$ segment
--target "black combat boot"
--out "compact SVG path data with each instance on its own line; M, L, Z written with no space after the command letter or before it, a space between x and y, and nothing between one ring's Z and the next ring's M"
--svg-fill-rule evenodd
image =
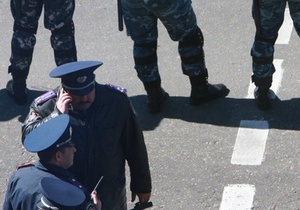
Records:
M269 110L271 107L270 89L272 82L272 77L270 77L260 78L254 75L252 75L252 82L254 82L256 86L256 88L254 92L254 95L257 106L260 110L265 111Z
M16 104L22 106L20 105L25 105L27 102L28 89L26 87L26 80L24 79L20 79L16 80L17 79L13 80L9 80L6 86L7 93L13 98Z
M161 81L152 81L154 82L149 82L143 83L146 91L147 93L147 103L149 111L151 114L155 114L160 112L162 108L162 106L165 100L168 96L168 95L161 86Z
M17 105L25 105L27 102L28 89L26 87L26 82L27 76L29 72L29 67L27 68L22 69L22 70L14 68L11 64L8 69L8 74L9 72L12 76L12 80L9 80L6 86L7 93L12 97Z
M199 105L201 104L220 97L224 97L228 95L229 91L229 89L223 84L209 84L207 80L207 73L202 75L196 76L191 76L189 77L191 85L191 89L190 102L191 105Z

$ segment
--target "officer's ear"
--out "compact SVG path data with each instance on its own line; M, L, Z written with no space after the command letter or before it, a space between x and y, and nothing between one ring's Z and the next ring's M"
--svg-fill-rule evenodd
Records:
M61 150L57 150L55 153L54 158L55 156L55 161L57 162L61 162L62 158L62 156L63 152Z

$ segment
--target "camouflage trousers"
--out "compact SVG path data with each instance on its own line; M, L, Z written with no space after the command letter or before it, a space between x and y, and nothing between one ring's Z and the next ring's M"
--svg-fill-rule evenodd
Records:
M134 42L133 51L133 55L135 63L135 68L139 77L142 82L150 82L160 80L160 77L157 58L158 20L160 20L166 29L171 39L179 42L178 49L181 59L186 58L187 62L182 62L182 69L183 73L190 76L198 75L205 72L203 45L203 39L202 32L200 37L191 39L202 39L198 41L193 40L186 44L184 43L191 38L192 34L196 33L195 31L200 30L197 25L196 17L191 4L191 0L121 0L125 25L126 25L127 33ZM191 59L196 57L200 58L191 61Z
M11 64L8 71L12 74L14 80L23 80L27 78L32 60L33 52L36 41L36 36L39 20L44 7L44 26L51 31L51 35L50 39L51 45L54 51L55 61L57 65L77 60L77 55L75 43L74 32L73 15L75 8L75 0L11 0L11 10L14 20L14 27L11 45L12 52L10 59Z
M275 68L273 64L274 54L274 45L278 35L278 32L284 20L284 15L287 3L288 4L291 16L293 20L294 26L299 36L300 36L300 0L253 0L258 2L258 5L253 4L253 15L256 27L256 36L251 50L252 60L253 58L252 66L253 74L259 78L272 77L275 71Z

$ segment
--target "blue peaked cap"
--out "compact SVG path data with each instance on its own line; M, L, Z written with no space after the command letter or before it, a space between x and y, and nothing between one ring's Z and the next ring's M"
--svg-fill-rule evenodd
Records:
M75 95L85 95L91 92L93 89L95 85L95 76L94 72L97 68L103 64L102 62L98 61L75 61L77 62L72 62L61 65L52 70L49 75L53 78L61 78L61 81L66 91L70 92Z
M58 149L62 147L73 146L71 141L70 126L70 117L66 114L62 114L45 122L30 132L23 142L23 144L26 150L30 152L39 152L50 149Z
M42 195L41 200L39 205L38 203L38 207L42 208L43 207L56 207L59 209L69 209L65 207L76 207L83 203L86 198L86 197L83 191L79 188L69 183L53 177L44 177L40 182L40 187Z

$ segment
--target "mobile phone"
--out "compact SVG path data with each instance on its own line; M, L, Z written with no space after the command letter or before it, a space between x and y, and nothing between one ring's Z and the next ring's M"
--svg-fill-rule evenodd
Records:
M68 109L72 111L73 111L73 107L71 103L68 104ZM62 86L62 93L69 93L66 89Z
M63 86L62 85L62 89L63 93L69 93L67 89Z

